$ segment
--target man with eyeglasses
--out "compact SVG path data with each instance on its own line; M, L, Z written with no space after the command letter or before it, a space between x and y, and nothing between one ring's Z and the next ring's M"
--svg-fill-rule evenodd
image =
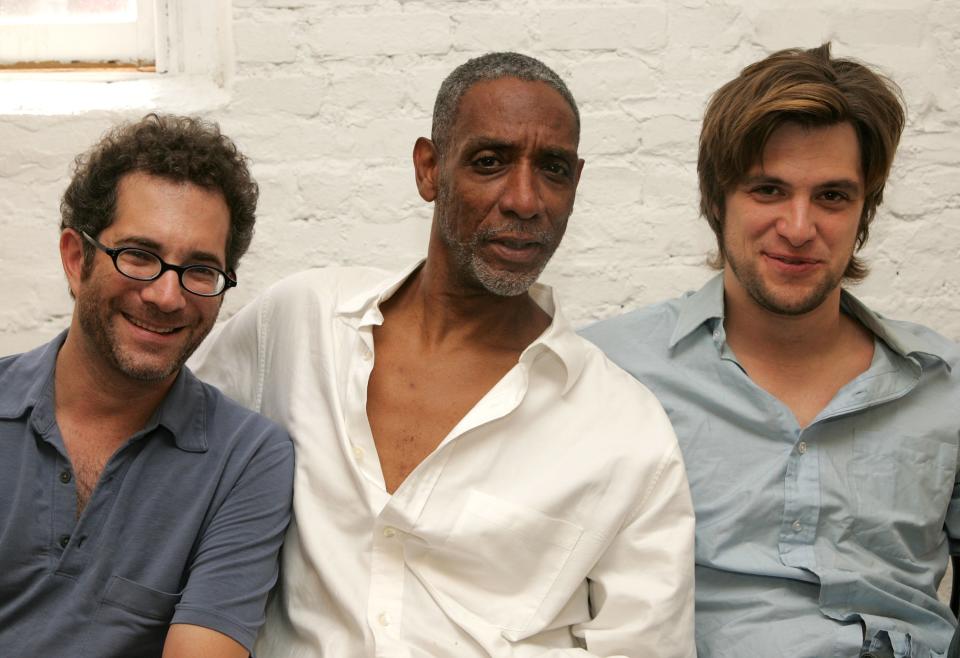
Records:
M70 328L49 343L27 353L0 359L0 656L187 657L233 658L247 656L264 617L265 597L277 578L277 555L289 517L293 464L290 439L276 424L231 402L214 388L197 380L183 364L214 324L226 289L236 285L235 268L252 237L258 191L242 154L213 124L185 117L148 115L141 121L114 129L81 159L61 202L60 254L75 306Z

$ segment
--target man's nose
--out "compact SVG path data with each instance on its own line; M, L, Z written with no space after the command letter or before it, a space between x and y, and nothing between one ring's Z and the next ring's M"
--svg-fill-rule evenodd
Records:
M186 305L185 292L181 286L177 272L168 270L155 280L146 283L140 295L144 301L152 304L165 313L179 310Z
M816 234L816 224L812 205L809 199L798 196L785 206L776 226L778 233L794 247L802 246L814 238Z
M519 219L533 219L539 216L543 210L543 200L538 178L532 166L524 164L518 164L509 171L500 200L500 207L503 214L513 216Z

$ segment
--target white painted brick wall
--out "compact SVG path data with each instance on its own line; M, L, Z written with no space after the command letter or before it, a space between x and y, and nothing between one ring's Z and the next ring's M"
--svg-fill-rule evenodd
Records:
M223 312L228 315L270 283L301 268L341 263L400 267L423 253L432 210L416 194L410 156L415 137L429 134L432 105L439 82L457 63L488 50L514 49L540 57L567 79L583 111L582 153L587 161L568 235L543 278L559 287L570 315L579 324L696 288L711 274L702 264L714 240L697 211L695 163L699 122L708 94L747 64L778 48L834 41L834 52L874 63L902 84L910 117L887 194L865 253L874 271L857 293L881 312L926 323L956 340L960 333L960 5L944 0L882 0L838 5L834 0L791 1L628 0L234 0L232 29L235 63L224 103L210 102L209 112L250 156L263 191L256 238L240 269L240 287L229 294ZM57 255L58 206L72 160L116 120L138 117L152 107L130 110L0 117L0 354L23 350L49 338L67 324L72 309ZM188 93L155 109L178 112L202 102Z

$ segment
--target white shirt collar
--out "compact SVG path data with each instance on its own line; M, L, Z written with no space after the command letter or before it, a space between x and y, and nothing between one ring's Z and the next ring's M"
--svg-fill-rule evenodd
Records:
M580 341L560 309L559 297L552 287L541 283L534 283L528 291L529 296L553 319L547 329L522 352L518 362L529 367L544 350L552 351L562 362L566 370L566 380L563 390L564 395L579 378L584 366L584 354ZM379 306L391 297L425 261L419 260L401 271L389 275L369 288L345 300L336 307L335 314L357 328L382 324L384 319Z

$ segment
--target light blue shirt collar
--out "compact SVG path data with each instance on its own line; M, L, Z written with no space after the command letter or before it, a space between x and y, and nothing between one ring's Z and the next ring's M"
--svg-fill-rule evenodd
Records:
M913 334L870 310L853 295L844 289L841 293L841 307L893 350L901 356L918 360L922 365L932 359L942 363L951 371L947 357L939 346L924 336ZM722 273L713 277L699 290L689 294L682 299L677 323L669 342L669 348L673 348L681 341L708 320L724 318L723 277Z

